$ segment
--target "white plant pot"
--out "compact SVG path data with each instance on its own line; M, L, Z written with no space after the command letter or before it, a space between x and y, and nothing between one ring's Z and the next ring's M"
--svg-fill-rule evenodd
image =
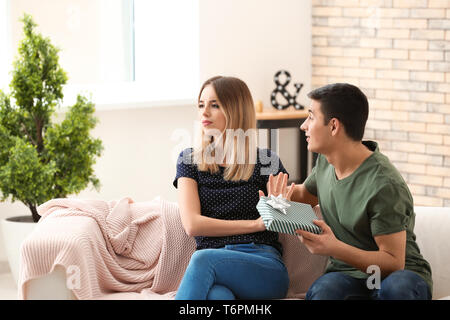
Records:
M37 223L33 222L31 216L20 216L16 217L12 217L8 218L2 220L2 230L3 234L6 253L13 278L14 278L16 284L18 283L18 279L20 262L20 247L22 243L25 239L36 227Z

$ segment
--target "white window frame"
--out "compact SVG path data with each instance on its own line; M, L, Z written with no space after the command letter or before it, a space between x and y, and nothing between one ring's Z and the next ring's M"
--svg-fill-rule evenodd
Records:
M141 83L133 81L109 83L81 84L69 84L65 86L64 91L65 101L63 109L73 104L76 100L77 94L83 94L87 95L92 94L91 98L96 105L96 110L132 109L139 108L164 107L177 106L191 106L196 104L196 98L197 92L192 92L192 98L184 99L152 100L148 95L149 89L146 83ZM197 0L195 3L197 15L196 20L198 21L196 34L199 38L199 1ZM195 82L199 83L199 69L198 71ZM197 46L199 49L199 40L197 37ZM199 61L198 63L198 70L199 68Z
M134 82L121 82L102 84L66 84L63 91L64 95L64 101L60 110L65 111L75 103L78 93L87 97L95 104L97 110L108 110L133 109L157 107L184 106L191 106L196 104L196 99L183 99L153 100L145 95L149 88L144 85Z
M77 94L81 94L88 97L96 106L97 111L107 110L128 109L179 106L191 106L196 104L196 98L197 92L192 92L192 98L189 97L184 99L177 98L164 100L154 100L149 93L149 87L144 83L140 83L132 81L125 82L104 83L70 84L66 84L63 90L64 100L57 112L63 112L67 111L68 107L75 103ZM10 30L6 29L4 33L0 32L0 42L4 48L3 44L7 43L8 47L2 51L0 65L3 74L4 65L8 67L8 73L12 66L12 50L10 47ZM0 24L6 24L10 27L9 18L9 2L12 0L0 0ZM0 78L1 89L9 93L9 81L5 84L4 74ZM197 15L196 19L198 22L196 35L199 36L199 22L198 11L199 2L195 2ZM199 69L196 76L199 85ZM197 47L199 47L199 39L197 39Z

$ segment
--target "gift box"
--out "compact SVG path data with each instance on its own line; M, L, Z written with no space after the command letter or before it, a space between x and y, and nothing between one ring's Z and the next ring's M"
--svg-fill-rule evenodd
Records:
M262 218L267 230L295 235L298 234L294 231L299 229L317 234L321 234L321 229L312 222L314 220L318 220L311 205L308 204L284 200L280 202L279 208L275 208L270 204L277 200L273 197L272 198L261 196L257 205L257 209ZM284 204L288 204L285 207Z

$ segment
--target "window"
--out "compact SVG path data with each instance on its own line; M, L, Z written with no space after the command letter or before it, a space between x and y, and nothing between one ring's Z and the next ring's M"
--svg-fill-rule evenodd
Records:
M38 31L49 37L54 45L61 49L59 56L62 68L67 71L69 80L65 88L64 106L74 103L77 93L90 94L98 109L149 106L191 102L195 100L199 77L198 0L169 0L159 1L135 0L0 0L9 3L13 54L16 55L18 43L22 37L22 24L19 20L25 12L31 14L38 25Z
M7 13L8 9L8 2L5 0L0 0L0 41L1 45L0 54L0 90L4 91L9 92L9 87L8 89L10 79L9 74L11 67L10 47L10 43L8 35L8 17Z

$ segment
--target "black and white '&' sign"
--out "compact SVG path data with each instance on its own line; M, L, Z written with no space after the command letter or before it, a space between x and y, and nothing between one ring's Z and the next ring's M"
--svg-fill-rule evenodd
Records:
M285 109L291 106L298 110L304 109L304 107L296 101L299 93L304 84L300 83L295 83L296 92L293 96L287 91L286 86L291 82L291 76L289 72L285 70L279 70L274 76L274 81L277 87L272 91L271 98L271 103L273 107L279 110ZM278 102L277 97L281 95L287 103L282 104ZM286 79L284 83L281 83L279 79L280 75L285 75Z

